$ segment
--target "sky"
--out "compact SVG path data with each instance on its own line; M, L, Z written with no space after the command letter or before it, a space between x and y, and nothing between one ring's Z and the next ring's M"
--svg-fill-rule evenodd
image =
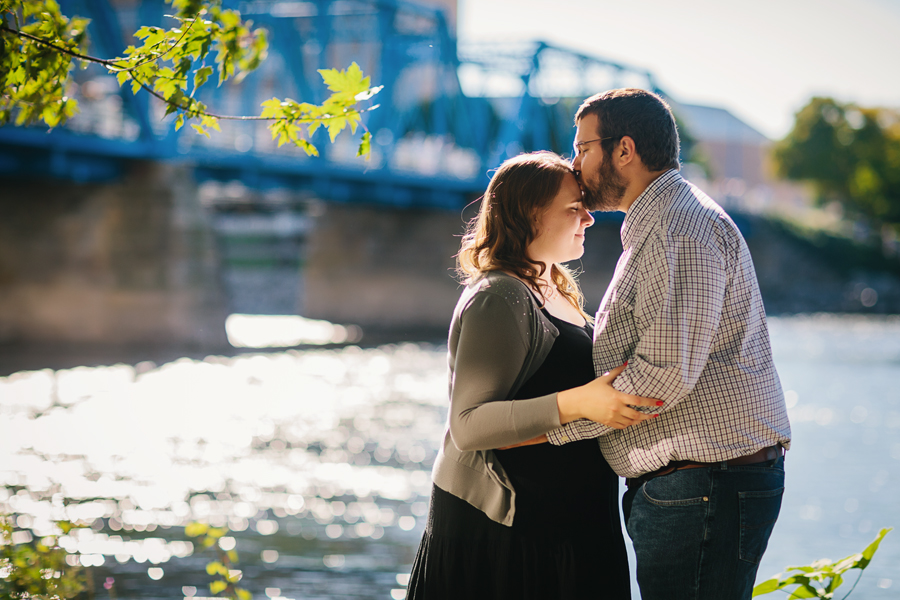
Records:
M725 108L772 139L780 139L790 131L795 113L814 96L826 96L867 106L900 107L900 0L649 0L612 2L605 0L459 0L458 35L460 41L520 41L539 40L651 71L661 89L677 101Z

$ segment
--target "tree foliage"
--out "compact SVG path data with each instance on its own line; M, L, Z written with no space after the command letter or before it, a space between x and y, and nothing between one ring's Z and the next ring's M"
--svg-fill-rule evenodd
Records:
M793 130L774 148L775 163L780 175L789 179L809 181L815 185L820 200L824 202L838 201L849 215L865 218L875 224L900 224L900 110L861 107L857 105L840 103L830 98L814 98L797 113Z
M321 126L327 129L331 141L348 126L354 134L368 108L359 105L380 91L354 62L347 70L328 69L319 71L331 94L321 105L276 98L264 101L260 115L234 116L217 114L195 96L214 74L219 86L231 78L239 82L265 60L268 50L267 31L241 19L239 11L223 9L218 1L170 0L174 13L175 27L142 26L134 35L138 43L127 47L122 56L107 59L89 56L88 19L64 16L55 0L0 0L0 82L4 83L0 99L0 125L12 122L21 127L42 122L51 128L62 125L78 111L77 101L67 93L75 65L100 64L116 77L120 86L129 85L134 94L146 92L166 103L166 115L174 113L176 130L189 120L196 132L209 136L209 130L219 130L219 120L267 120L274 139L301 147L309 155L319 154L309 137ZM358 155L369 154L370 136L367 130L361 140Z
M87 588L81 567L70 565L66 560L69 554L58 545L58 536L49 536L35 541L29 530L16 530L12 517L4 514L0 518L0 600L15 600L29 598L72 598ZM60 521L56 523L62 535L67 534L77 526L67 521ZM21 535L23 539L17 539L17 535Z

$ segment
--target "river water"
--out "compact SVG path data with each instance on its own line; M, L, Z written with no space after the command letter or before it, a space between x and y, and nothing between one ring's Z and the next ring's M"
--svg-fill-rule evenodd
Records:
M92 573L103 599L105 582L116 599L209 597L204 566L212 557L192 546L182 527L192 519L230 528L226 543L236 545L243 586L260 599L404 598L407 575L427 516L431 468L446 416L446 348L425 344L399 344L367 349L288 351L170 362L22 372L0 379L0 511L17 514L20 540L53 533L52 521L68 517L92 525L60 540ZM820 558L841 558L861 550L882 527L900 526L900 318L798 316L769 319L776 362L787 396L794 437L786 462L788 480L782 513L760 569L760 581L791 565L805 564ZM889 533L852 596L871 600L900 598L900 531ZM837 596L842 597L856 578L853 574Z

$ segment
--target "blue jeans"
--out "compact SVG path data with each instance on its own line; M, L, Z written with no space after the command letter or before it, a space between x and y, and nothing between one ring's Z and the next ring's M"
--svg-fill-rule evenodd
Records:
M630 488L623 497L623 509L627 530L634 543L637 566L637 578L643 600L750 600L759 564L779 514L784 487L784 458L761 463L736 467L721 463L710 467L679 470Z

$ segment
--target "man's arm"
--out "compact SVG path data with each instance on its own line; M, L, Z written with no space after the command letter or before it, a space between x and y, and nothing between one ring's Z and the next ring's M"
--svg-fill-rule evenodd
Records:
M659 413L672 408L692 390L706 365L714 336L720 320L727 282L726 264L720 253L687 236L656 240L646 251L642 259L642 276L636 290L633 318L635 325L642 328L639 341L625 369L613 382L613 388L630 394L658 398L665 402ZM615 429L594 422L578 420L548 433L549 442L557 445L608 434Z
M668 237L668 242L652 245L646 264L649 268L638 290L634 311L635 321L650 324L642 333L626 369L613 384L616 389L632 394L651 395L664 401L663 413L672 408L692 391L706 365L721 318L728 279L725 257L717 250L691 237Z

